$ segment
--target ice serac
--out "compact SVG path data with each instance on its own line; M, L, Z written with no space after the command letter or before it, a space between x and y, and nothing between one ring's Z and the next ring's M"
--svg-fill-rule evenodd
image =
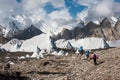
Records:
M34 52L35 48L38 47L41 49L45 49L49 51L53 48L53 46L51 42L51 37L49 35L42 33L44 34L41 34L30 39L24 41L20 48L20 51L33 52Z
M97 49L109 47L108 45L103 38L97 38L93 37L91 38L85 38L77 41L78 44L84 47L84 49ZM78 47L79 49L79 46Z
M64 40L62 39L58 40L55 42L57 47L61 48L65 48L69 49L67 46L66 48L67 44L65 44L69 42L67 41L69 41L70 44L75 48L80 48L78 47L83 46L85 50L86 49L97 49L109 47L105 40L102 38L98 38L92 37L90 38L86 38L77 40L73 39L72 40Z
M110 41L106 42L108 43L110 47L120 47L120 40L115 40L114 41Z
M53 47L53 45L51 41L52 41L50 36L46 34L42 33L42 34L31 38L23 41L24 40L13 39L7 43L2 46L2 48L6 50L12 52L20 51L24 52L22 51L27 52L34 52L37 46L38 47L41 49L44 49L48 51L51 51Z
M73 49L73 47L69 41L64 39L59 39L61 40L58 40L54 43L56 43L56 47L59 48L69 49Z
M32 58L36 58L43 57L43 54L39 52L41 52L41 51L39 47L36 47L36 48L31 57Z

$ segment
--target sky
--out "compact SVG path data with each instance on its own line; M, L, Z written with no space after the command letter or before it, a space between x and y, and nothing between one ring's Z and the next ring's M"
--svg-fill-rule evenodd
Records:
M26 24L30 23L35 24L39 24L42 20L47 23L48 23L48 25L55 27L66 25L69 26L73 24L76 20L84 20L82 21L89 20L94 20L98 18L108 17L112 16L116 16L119 17L120 15L120 0L0 0L0 23L1 25L8 26L9 22L12 21L17 20L18 23L22 25L26 26Z

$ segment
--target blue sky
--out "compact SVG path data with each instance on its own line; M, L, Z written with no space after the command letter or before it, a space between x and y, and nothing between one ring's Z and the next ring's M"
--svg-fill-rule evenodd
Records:
M92 21L95 21L97 19L107 17L112 17L110 16L116 17L120 17L120 0L0 0L0 24L5 25L5 26L8 25L9 21L14 20L18 20L19 23L25 20L27 25L27 22L30 22L34 24L38 24L40 20L44 20L46 23L50 23L47 25L56 26L62 26L64 25L69 26L73 24L74 24L74 20ZM15 16L13 19L13 15Z
M58 25L63 23L63 24L67 23L71 23L71 22L72 19L77 20L84 20L82 21L89 20L94 20L100 18L115 16L116 17L120 17L120 0L0 0L0 24L4 24L8 19L9 21L13 18L10 17L13 15L15 15L18 17L15 18L19 18L17 15L23 15L27 16L26 19L28 19L34 23L35 22L39 22L39 20L44 20L49 23L55 22L53 23ZM71 21L70 22L66 22L69 21Z
M73 0L65 0L65 4L68 9L69 9L70 15L74 18L76 18L76 14L82 11L86 8L88 7L81 5L77 4L77 1ZM43 8L45 9L47 13L52 13L50 12L57 10L61 10L59 8L55 8L49 3Z
M44 8L47 13L51 13L52 11L61 10L58 8L54 8L53 5L52 5L49 3L47 3Z
M74 18L76 18L77 13L81 12L82 11L86 8L88 7L78 4L77 5L77 0L63 0L65 1L65 5L68 9L70 13L70 15ZM47 13L51 13L52 11L61 10L58 8L54 8L53 5L52 5L49 3L47 3L44 8ZM21 3L23 1L21 0L17 0L18 3Z
M21 3L23 1L21 0L17 0L18 3Z
M79 4L77 4L77 1L73 0L65 0L66 7L68 8L71 15L71 16L75 18L77 13L83 11L86 7L87 6L83 6Z
M116 2L120 2L120 0L115 0Z
M66 8L68 8L70 15L74 18L76 18L77 14L88 8L88 6L85 6L80 4L79 5L77 1L85 1L83 0L64 0ZM44 7L44 10L49 14L54 11L59 11L62 9L60 8L55 8L51 3L47 3ZM17 0L18 3L21 3L23 1L21 0ZM119 3L120 1L120 0L114 0L114 1ZM90 1L84 0L88 2ZM93 1L93 0L89 0L92 1ZM106 0L102 0L104 1ZM98 0L95 0L96 1ZM92 2L92 3L93 3L94 2Z

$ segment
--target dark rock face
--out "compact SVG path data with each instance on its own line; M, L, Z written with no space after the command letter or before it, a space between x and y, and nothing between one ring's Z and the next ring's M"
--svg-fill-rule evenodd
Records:
M99 25L94 24L93 22L89 22L84 28L85 30L84 31L85 37L96 37L94 36L98 37L102 37L103 36L99 34L101 34L101 30Z
M3 28L4 27L0 26L0 44L4 44L4 43L8 42L8 39L3 36Z
M4 36L3 38L3 35L0 35L0 43L4 44L4 43L8 42L8 38L7 40Z
M63 30L60 35L61 35L61 38L64 39L71 39L71 31L67 29L63 29Z
M87 37L93 37L91 36L98 37L102 37L104 36L100 34L102 34L102 32L99 25L94 24L93 22L89 22L86 26L82 28L78 27L76 27L72 30L70 30L64 29L60 34L53 38L62 39L74 39L72 38L76 39L79 39Z
M85 36L84 31L85 29L84 28L76 27L72 32L72 38L78 39L79 38L84 38Z
M52 36L52 39L55 40L62 39L66 39L67 40L72 38L71 34L73 33L69 30L64 28L61 33L60 33L57 35Z
M3 35L3 31L4 27L0 25L0 35Z
M25 30L20 32L13 36L13 38L16 38L20 40L24 40L29 39L33 37L42 33L43 32L38 29L32 26L27 29L25 29Z
M119 34L120 32L120 20L116 23L115 28L115 32L116 30Z
M115 39L113 31L114 30L109 20L107 19L109 18L105 18L101 23L100 26L102 30L104 37L105 40L114 40Z
M115 31L114 33L116 33L116 38L119 39L120 39L120 20L116 23L115 28L114 32Z

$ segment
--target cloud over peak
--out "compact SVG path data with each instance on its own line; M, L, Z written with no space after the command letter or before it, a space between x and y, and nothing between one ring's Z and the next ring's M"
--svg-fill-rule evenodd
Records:
M101 18L115 16L120 16L119 12L120 14L120 8L119 10L120 4L119 2L115 2L114 0L88 0L90 1L84 0L78 0L79 4L83 5L88 6L88 8L82 12L78 13L77 15L80 19L81 17L85 19L91 19L89 20L94 19ZM83 15L81 14L86 13L86 16L82 17ZM94 2L94 3L91 2L95 1Z
M19 15L19 17L22 15L26 16L25 17L21 17L24 24L24 21L28 23L29 21L30 23L31 24L39 24L39 21L44 20L48 25L53 26L59 27L67 24L71 24L73 20L74 23L76 18L78 20L80 19L83 20L93 20L102 17L119 16L120 16L120 3L115 1L116 0L72 0L73 4L67 4L65 0L32 0L0 0L0 24L4 26L8 26L9 22L15 20L18 22L21 22L19 18L18 17L14 17ZM46 7L48 3L49 4L56 9L49 11L51 12L47 12L47 9L45 9L45 5ZM80 10L82 11L78 11L70 10L71 9L75 9L78 5L84 6L86 7ZM76 15L77 17L78 18L73 17L71 14L71 13L75 13L75 17ZM66 6L69 5L76 6L72 8ZM28 21L26 21L27 19ZM12 18L13 17L15 18ZM76 14L77 13L77 15Z

